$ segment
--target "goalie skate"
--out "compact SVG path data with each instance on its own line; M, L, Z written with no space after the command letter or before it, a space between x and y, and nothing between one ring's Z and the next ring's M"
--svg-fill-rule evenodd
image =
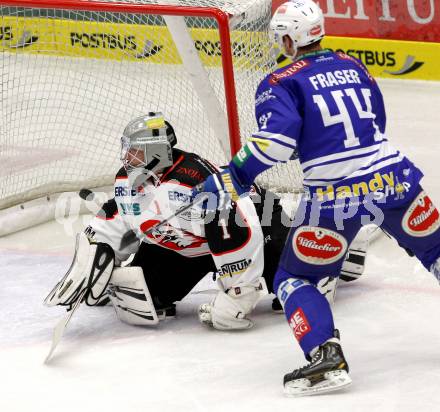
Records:
M284 393L288 396L294 397L320 394L345 388L353 382L348 374L349 369L341 348L340 344L333 339L320 346L318 350L313 356L309 364L290 373L285 375L284 380Z

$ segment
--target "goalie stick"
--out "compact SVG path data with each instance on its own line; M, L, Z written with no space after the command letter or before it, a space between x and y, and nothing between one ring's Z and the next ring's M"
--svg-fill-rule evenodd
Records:
M155 230L167 223L178 216L182 213L203 202L208 199L209 195L203 195L205 196L200 196L194 201L184 206L179 209L173 214L152 226L148 230L144 232L145 237L150 234ZM122 236L120 244L120 249L125 249L133 243L137 242L138 238L133 231L128 231ZM91 201L95 198L95 194L92 190L84 188L79 191L79 196L83 199L87 201Z
M72 306L70 311L68 311L66 315L59 321L53 331L52 344L49 352L43 363L48 364L55 350L62 338L65 329L67 325L70 321L74 313L78 308L87 290L88 289L84 289L80 294L78 298Z
M173 214L159 222L154 225L147 230L142 233L147 236L160 227L166 224L173 219L177 217L182 213L203 202L208 199L209 195L198 196L198 197L195 201L191 202L187 205L184 206L179 209ZM136 234L132 231L128 231L122 236L120 244L120 249L124 249L129 246L133 243L139 240Z

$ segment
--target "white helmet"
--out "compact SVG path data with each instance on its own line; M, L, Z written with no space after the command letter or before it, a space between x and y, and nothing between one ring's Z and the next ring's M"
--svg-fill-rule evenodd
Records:
M318 5L313 0L293 0L282 4L278 7L273 16L270 23L270 28L274 36L275 40L283 50L283 36L287 35L292 39L293 43L294 54L288 57L294 58L298 48L306 46L318 41L323 38L325 33L324 28L324 19L322 11Z

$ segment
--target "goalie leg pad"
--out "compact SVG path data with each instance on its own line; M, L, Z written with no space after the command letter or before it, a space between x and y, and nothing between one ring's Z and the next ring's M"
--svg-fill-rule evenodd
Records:
M431 265L430 270L430 271L435 277L438 281L440 284L440 257Z
M154 325L158 323L159 319L157 314L148 288L146 284L144 275L141 267L134 266L128 267L115 268L108 288L108 293L117 315L120 320L131 325Z
M340 274L340 279L346 282L356 280L363 274L365 267L366 254L371 240L375 233L380 232L379 228L373 225L366 225L360 229L358 233L351 243L347 254L342 266Z
M331 306L335 303L335 298L338 281L338 278L334 277L327 277L320 280L317 285L317 289L323 294Z
M104 243L91 243L84 233L79 233L76 238L75 252L72 264L66 274L55 286L43 302L48 306L53 306L57 305L68 306L72 306L80 296L83 296L83 291L87 290L83 298L88 305L95 305L102 297L109 282L112 272L114 264L114 253L112 248L108 245Z
M365 265L366 251L360 250L349 249L349 250L343 263L340 273L340 279L343 281L348 282L356 280L360 278L364 271Z

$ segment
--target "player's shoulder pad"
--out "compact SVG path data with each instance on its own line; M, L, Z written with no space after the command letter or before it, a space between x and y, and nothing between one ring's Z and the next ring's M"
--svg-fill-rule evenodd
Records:
M374 78L370 73L366 67L362 62L362 61L354 57L344 53L345 52L335 52L335 56L336 55L338 59L345 61L350 61L356 65L367 77L372 83L376 83L376 81Z
M174 163L164 174L161 180L163 182L171 180L176 180L185 185L191 186L192 187L202 182L210 175L219 172L217 168L207 160L197 154L177 149L173 149L173 153Z

